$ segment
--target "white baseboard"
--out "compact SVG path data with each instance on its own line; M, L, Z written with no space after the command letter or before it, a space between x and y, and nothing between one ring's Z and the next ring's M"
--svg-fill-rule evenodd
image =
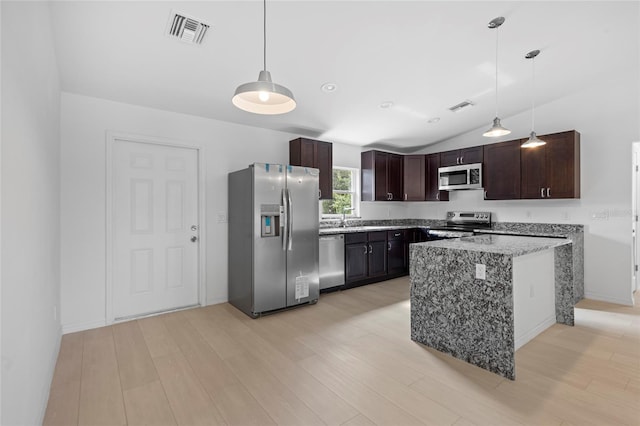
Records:
M599 293L591 292L586 292L585 290L584 298L594 300L606 302L628 306L633 306L634 302L632 294L630 292L628 299L619 298Z
M97 320L85 322L66 324L62 325L62 334L68 334L70 333L88 330L105 326L107 325L106 318L101 320ZM211 305L222 303L226 303L228 300L225 298L216 298L208 300L206 306Z
M215 298L206 301L206 306L219 304L228 302L229 301L225 298Z
M67 334L101 327L106 326L106 319L97 320L86 322L79 323L63 324L62 329L62 334Z
M514 340L514 351L517 351L521 347L530 341L545 330L557 322L555 314L544 320L533 328L523 335Z

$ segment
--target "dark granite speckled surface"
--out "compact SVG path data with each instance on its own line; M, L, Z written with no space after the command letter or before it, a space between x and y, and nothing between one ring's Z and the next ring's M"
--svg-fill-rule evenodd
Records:
M410 249L411 303L411 339L422 343L470 363L511 379L515 378L512 278L512 257L494 253L471 251L462 256L459 251L440 247L425 248L423 244L414 244ZM475 279L475 263L486 264L488 279L484 281Z
M411 313L411 339L508 378L515 379L513 291L513 257L553 248L555 255L556 305L556 321L573 326L574 291L572 242L568 239L504 235L480 235L471 237L414 244L410 245ZM475 279L475 267L478 263L486 265L486 280Z

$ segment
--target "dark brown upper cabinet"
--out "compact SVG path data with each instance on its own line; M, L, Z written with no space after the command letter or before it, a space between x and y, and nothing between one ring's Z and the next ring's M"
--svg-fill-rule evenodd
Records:
M538 136L547 143L541 147L521 149L521 199L553 199L580 198L580 134L574 130L570 131Z
M440 154L438 153L425 155L425 175L426 195L425 199L428 201L449 201L449 191L439 191L439 182L438 169L440 166Z
M464 164L483 163L483 146L477 146L468 148L449 151L441 152L440 155L440 167L444 167Z
M489 200L494 200L517 199L521 198L521 187L520 182L521 170L520 166L521 144L525 140L515 140L511 141L484 145L483 177L484 199Z
M361 152L361 191L362 201L401 201L403 198L403 156L399 155L375 150Z
M403 179L404 191L404 201L425 201L425 155L406 155L404 158L404 175Z
M332 154L332 144L328 142L324 142L305 138L298 138L290 141L289 152L289 162L291 165L317 168L320 171L319 180L320 199L333 199L333 190L332 179L333 175Z

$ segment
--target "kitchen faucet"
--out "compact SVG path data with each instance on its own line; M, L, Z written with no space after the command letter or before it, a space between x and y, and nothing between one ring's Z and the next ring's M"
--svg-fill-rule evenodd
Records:
M342 216L341 227L346 227L346 212L355 210L355 208L353 207L344 207L343 210Z

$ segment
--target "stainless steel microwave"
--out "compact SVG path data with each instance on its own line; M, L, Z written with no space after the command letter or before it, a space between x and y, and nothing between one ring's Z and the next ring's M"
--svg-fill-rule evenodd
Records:
M482 189L482 164L480 163L460 165L446 167L442 167L438 169L439 186L439 190L451 190L474 189Z

